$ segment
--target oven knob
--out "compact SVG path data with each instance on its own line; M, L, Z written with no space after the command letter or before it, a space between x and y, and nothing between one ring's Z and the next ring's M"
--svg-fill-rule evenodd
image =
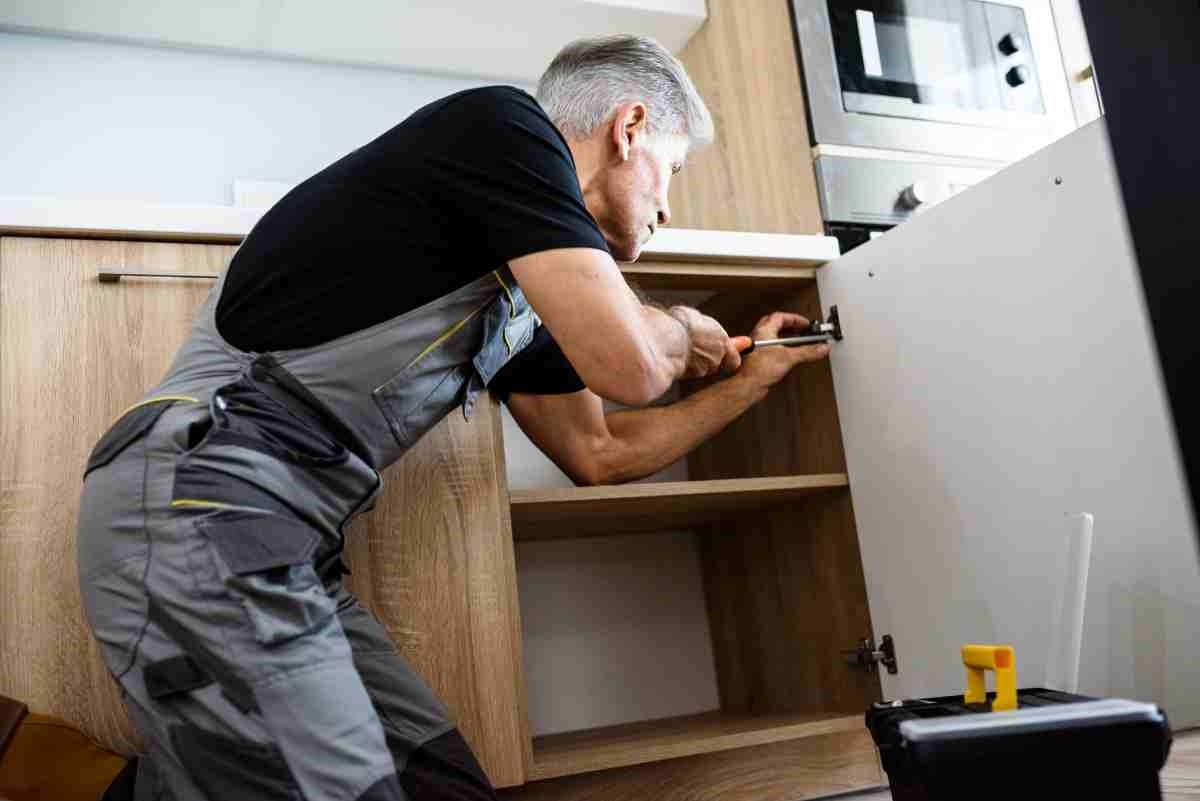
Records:
M930 194L927 185L918 181L905 188L901 193L899 199L899 203L901 207L912 211L930 199Z
M1025 65L1017 65L1008 70L1006 74L1006 80L1009 85L1013 87L1018 87L1026 83L1030 77L1030 69Z
M1014 34L1010 33L1005 35L998 41L998 48L1003 55L1010 56L1026 47L1026 42L1024 37L1020 34Z

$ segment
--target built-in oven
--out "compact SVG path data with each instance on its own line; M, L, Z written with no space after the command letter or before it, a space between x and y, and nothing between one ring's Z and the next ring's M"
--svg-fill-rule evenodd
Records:
M793 10L814 138L817 143L911 151L1005 162L1021 157L1073 129L1074 117L1049 0L793 0Z
M1075 117L1049 0L792 0L796 40L803 78L824 217L830 229L861 225L863 231L883 230L1075 129Z

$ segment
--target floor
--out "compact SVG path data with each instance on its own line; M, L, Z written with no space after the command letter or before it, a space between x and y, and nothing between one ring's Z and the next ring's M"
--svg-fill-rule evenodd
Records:
M1176 734L1169 759L1161 774L1162 796L1164 801L1200 801L1200 730L1194 730ZM891 794L886 791L853 794L840 797L837 801L891 801Z

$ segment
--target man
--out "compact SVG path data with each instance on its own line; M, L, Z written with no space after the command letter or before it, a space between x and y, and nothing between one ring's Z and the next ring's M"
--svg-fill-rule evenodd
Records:
M616 37L572 43L556 57L539 84L537 100L516 88L492 87L458 93L422 108L396 127L298 186L264 216L232 259L165 380L106 433L89 461L81 512L78 556L87 615L147 748L137 775L138 796L184 799L393 799L492 798L490 786L441 702L395 651L380 625L341 585L342 530L378 496L380 471L454 408L469 415L483 386L506 398L518 423L544 451L580 483L622 481L650 473L681 456L749 407L797 363L825 356L825 348L766 349L741 362L736 345L717 322L690 308L644 306L623 280L614 260L634 260L657 226L668 223L667 186L692 147L712 137L711 117L679 62L650 39ZM720 373L732 376L674 406L603 414L602 398L642 407L680 379ZM763 319L754 334L767 338L807 321L779 311Z

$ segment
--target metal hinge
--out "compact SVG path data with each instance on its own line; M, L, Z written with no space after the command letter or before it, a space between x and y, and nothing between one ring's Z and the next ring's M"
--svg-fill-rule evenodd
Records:
M888 673L894 675L898 673L898 665L894 640L891 635L884 635L877 650L872 639L867 638L861 639L855 649L841 651L848 663L869 671L877 670L877 665L882 664L886 667Z

